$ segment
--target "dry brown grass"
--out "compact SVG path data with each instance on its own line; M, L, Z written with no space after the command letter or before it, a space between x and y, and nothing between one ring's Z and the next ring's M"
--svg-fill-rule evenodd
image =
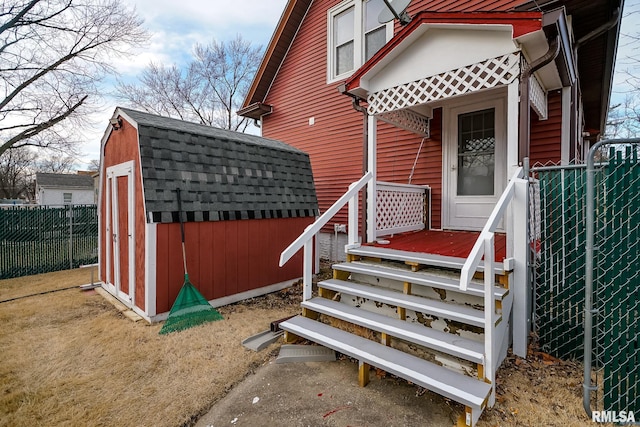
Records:
M299 312L299 304L288 301L289 294L274 295L251 306L233 305L219 310L225 317L224 321L210 323L181 332L162 336L158 335L160 325L149 325L143 322L133 323L97 294L72 289L38 296L34 296L0 304L0 347L3 353L0 368L0 426L53 425L138 426L142 425L173 426L189 424L256 367L268 360L272 351L254 352L244 349L240 343L242 339L268 328L268 322ZM88 283L90 279L90 270L74 270L0 281L0 300Z
M291 289L218 309L226 320L159 337L160 324L151 326L143 322L133 323L96 293L72 289L0 303L0 346L2 356L0 366L0 426L62 425L123 426L172 426L189 425L227 393L230 388L271 357L278 345L259 353L243 349L241 340L268 327L268 322L299 312L300 289ZM498 372L498 392L496 406L482 415L479 426L582 426L591 424L582 411L581 365L575 363L544 360L534 355L527 360L509 357ZM90 270L81 269L0 281L0 301L31 294L85 284L90 281Z

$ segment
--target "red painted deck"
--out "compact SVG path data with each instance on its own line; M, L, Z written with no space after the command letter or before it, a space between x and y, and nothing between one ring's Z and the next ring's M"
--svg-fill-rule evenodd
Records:
M441 231L429 230L425 231L412 232L382 237L378 240L387 240L390 244L372 244L375 246L406 251L433 254L463 258L467 258L480 233L468 231ZM496 233L495 236L496 261L501 262L506 256L506 235Z

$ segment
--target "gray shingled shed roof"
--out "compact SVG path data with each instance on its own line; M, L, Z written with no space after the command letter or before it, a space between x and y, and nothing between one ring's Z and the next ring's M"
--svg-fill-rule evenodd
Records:
M182 204L187 221L210 221L244 219L281 218L317 216L318 206L309 157L306 153L278 141L159 116L127 109L121 108L115 111L120 111L126 119L134 121L138 129L145 201L150 222L176 222L178 209L176 189L181 188Z
M92 177L87 175L68 174L50 173L36 173L36 182L38 186L45 188L60 188L87 189L91 190L94 186L94 181Z

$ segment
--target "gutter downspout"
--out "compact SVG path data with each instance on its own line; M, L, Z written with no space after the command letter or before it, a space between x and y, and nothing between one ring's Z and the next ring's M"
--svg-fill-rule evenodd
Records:
M368 172L368 159L369 155L368 150L368 113L366 108L360 105L360 103L363 99L346 91L346 86L343 84L338 87L339 92L352 98L352 105L353 109L363 114L363 145L362 168L362 177ZM366 242L367 230L367 216L368 212L367 199L366 191L362 193L361 198L362 214L361 218L362 240Z
M547 52L541 57L537 59L530 64L526 64L523 68L519 83L520 99L519 126L519 161L523 162L525 158L529 157L530 141L530 111L529 80L533 73L556 59L560 51L561 44L559 34L551 43Z

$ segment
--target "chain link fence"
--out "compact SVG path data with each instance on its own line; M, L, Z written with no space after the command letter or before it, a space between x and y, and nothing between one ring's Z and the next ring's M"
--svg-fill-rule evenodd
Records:
M587 208L593 205L593 290L591 297L593 303L592 354L593 362L591 384L585 384L596 393L589 399L593 410L640 412L640 144L626 144L619 141L604 145L595 155L596 170L594 176L594 199L592 205L587 204L587 170L586 165L533 167L532 173L539 187L540 198L531 198L540 216L539 225L540 239L536 246L539 250L535 258L534 307L534 327L541 349L561 359L582 359L585 351L585 292L587 260Z
M629 144L605 143L595 154L594 196L593 275L592 288L593 314L593 367L598 374L594 376L596 410L633 411L640 414L640 200L640 143Z
M540 211L539 241L536 259L534 290L534 323L542 349L556 357L566 359L579 357L583 350L583 330L585 247L585 214L584 216L586 166L569 166L559 167L532 168L539 189L540 197L531 201L539 203L539 207L533 211Z
M56 207L46 206L17 205L15 206L0 206L0 279L11 278L75 268L81 265L97 263L98 241L98 224L97 205L72 205Z

